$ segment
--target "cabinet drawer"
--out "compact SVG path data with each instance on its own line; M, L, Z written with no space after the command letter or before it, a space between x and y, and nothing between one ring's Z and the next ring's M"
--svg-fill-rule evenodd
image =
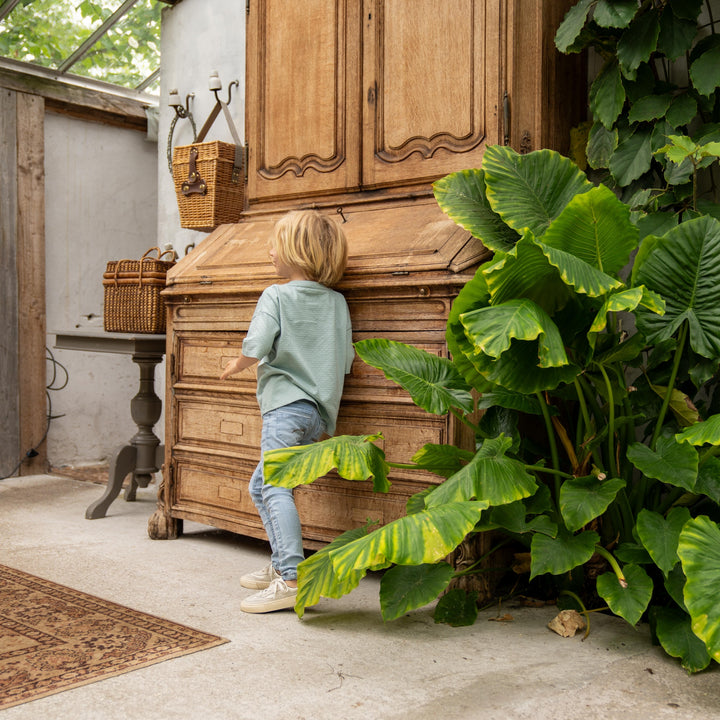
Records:
M171 514L236 532L262 538L266 537L260 519L249 495L248 486L253 467L245 464L234 466L214 462L214 458L198 455L184 455L175 463L174 480L171 497ZM301 521L304 545L311 548L331 541L345 531L362 526L370 520L385 524L405 515L405 504L411 495L423 489L424 485L394 479L391 491L386 494L373 493L371 482L361 483L324 478L308 486L295 489L295 499Z
M207 452L243 458L258 459L261 436L262 422L257 404L252 397L247 403L227 401L210 397L181 397L175 400L177 422L174 447L179 450L203 449Z

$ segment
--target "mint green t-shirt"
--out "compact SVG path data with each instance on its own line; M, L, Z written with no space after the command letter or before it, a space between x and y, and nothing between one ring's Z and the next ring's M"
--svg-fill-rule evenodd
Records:
M269 286L260 296L242 347L243 356L260 359L257 371L257 396L262 414L298 400L310 400L316 404L329 434L334 432L345 376L350 370L354 354L351 337L351 321L346 301L341 294L314 281L292 281L285 284Z

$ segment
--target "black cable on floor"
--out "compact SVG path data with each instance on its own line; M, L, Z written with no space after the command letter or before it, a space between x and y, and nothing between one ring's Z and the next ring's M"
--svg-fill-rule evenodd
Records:
M0 481L7 479L14 476L25 461L39 455L38 450L46 439L49 431L51 420L59 418L64 416L64 414L56 415L52 415L52 403L50 391L58 391L64 389L67 385L69 381L69 374L66 367L55 358L50 348L46 347L46 360L52 363L52 379L46 387L46 393L48 409L47 414L47 422L45 431L40 441L24 453L15 467L10 473L0 477ZM58 385L58 367L64 374L65 378L63 382Z

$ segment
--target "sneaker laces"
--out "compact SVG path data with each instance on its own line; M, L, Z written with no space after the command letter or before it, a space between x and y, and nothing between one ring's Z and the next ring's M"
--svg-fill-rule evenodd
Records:
M278 595L288 593L286 592L296 590L296 588L290 588L282 578L277 578L272 581L268 587L258 593L258 597L273 599L277 597Z

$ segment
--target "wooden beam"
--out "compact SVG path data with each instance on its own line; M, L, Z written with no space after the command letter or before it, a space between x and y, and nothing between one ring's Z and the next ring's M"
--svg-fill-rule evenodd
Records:
M46 445L47 417L46 384L45 232L44 187L44 100L40 96L18 93L17 98L17 246L16 252L18 303L18 360L20 447L23 453L33 449L39 454L24 461L20 471L23 475L47 472L48 465Z
M11 474L20 460L21 455L18 418L19 412L17 293L16 234L17 174L16 170L17 148L16 93L5 89L0 89L0 167L4 168L3 190L0 194L0 308L0 392L3 398L0 407L0 478Z
M46 110L58 112L142 131L146 131L147 125L145 108L158 104L149 96L144 100L73 84L56 77L47 77L40 73L24 72L20 69L0 67L0 87L43 97L46 101Z

